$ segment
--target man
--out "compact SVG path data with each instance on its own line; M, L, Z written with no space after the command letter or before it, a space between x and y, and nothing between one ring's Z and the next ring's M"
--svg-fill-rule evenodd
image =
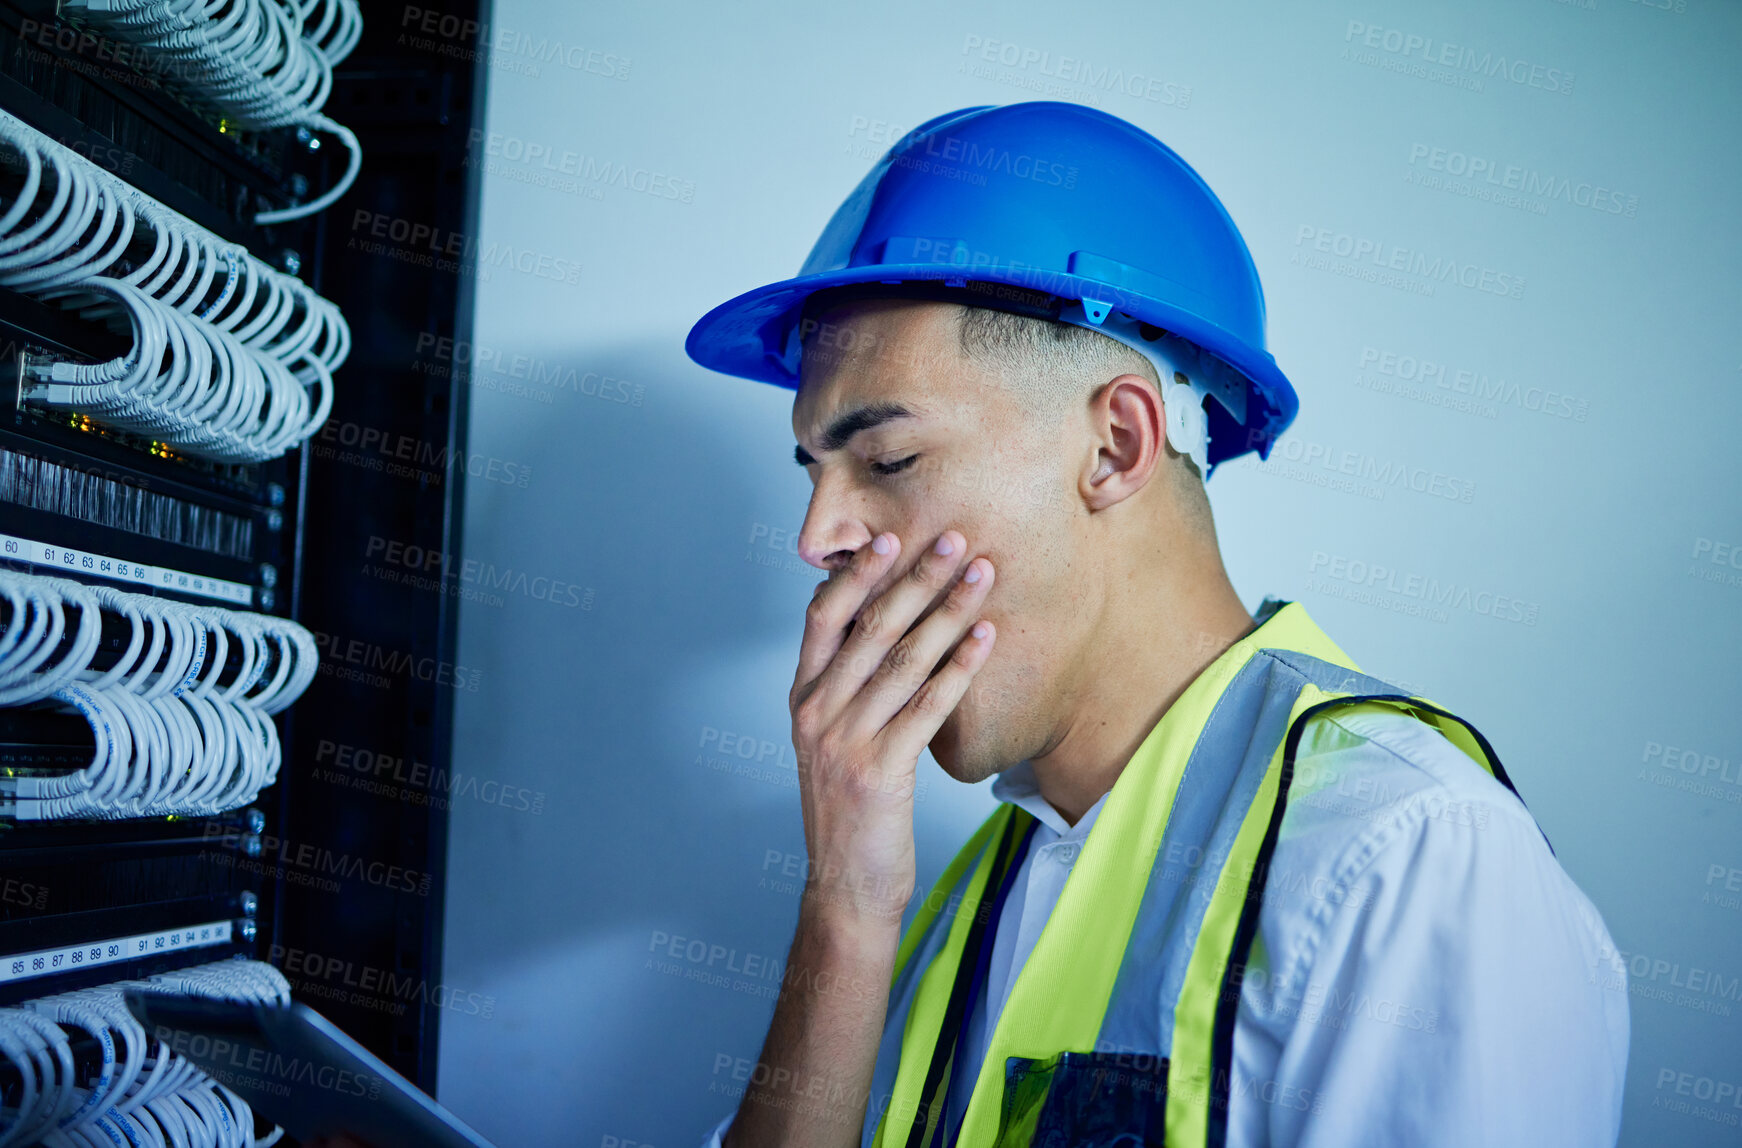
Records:
M1578 1145L1614 1143L1629 1037L1622 969L1599 915L1559 866L1488 743L1459 717L1362 673L1296 604L1268 602L1250 616L1227 580L1203 483L1215 465L1253 449L1264 455L1295 413L1295 394L1263 347L1263 302L1249 254L1221 205L1179 156L1123 120L1076 105L1033 103L953 112L919 126L885 156L835 214L798 278L739 296L700 320L686 345L702 365L794 388L795 455L814 483L799 552L829 574L809 605L790 702L810 874L769 1035L741 1105L708 1142L732 1147L866 1145ZM899 930L915 888L912 800L916 760L928 744L944 771L967 784L991 777L1000 806Z

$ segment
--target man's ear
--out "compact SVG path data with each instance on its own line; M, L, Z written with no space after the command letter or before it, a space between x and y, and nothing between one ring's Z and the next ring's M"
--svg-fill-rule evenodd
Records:
M1143 376L1127 373L1107 382L1090 400L1091 453L1085 460L1078 491L1090 511L1098 511L1116 504L1136 493L1149 481L1165 446L1165 408L1156 386Z

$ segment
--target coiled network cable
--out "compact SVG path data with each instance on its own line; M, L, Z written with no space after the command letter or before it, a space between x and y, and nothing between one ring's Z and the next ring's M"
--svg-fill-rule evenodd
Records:
M318 431L332 409L332 374L350 353L351 333L337 307L297 279L274 269L148 197L53 139L0 110L0 158L22 168L21 185L9 204L0 196L0 284L131 332L131 350L107 362L88 364L33 359L34 398L66 407L203 457L230 462L255 462L279 456ZM121 271L123 253L146 248L150 251Z
M318 650L311 634L297 623L272 616L185 603L62 579L0 571L0 705L48 704L80 715L91 729L95 747L89 765L69 774L0 777L0 797L12 800L14 820L211 815L246 806L277 779L282 750L271 715L291 704L309 685L318 667ZM126 646L107 670L92 665L105 617L126 629Z
M130 989L275 1005L289 1004L291 987L280 972L270 964L249 960L231 960L160 973L144 981L120 982L27 1001L17 1008L0 1009L0 1056L9 1061L20 1080L17 1104L0 1106L0 1148L40 1144L55 1148L124 1145L157 1148L269 1148L282 1137L282 1128L256 1139L253 1113L245 1101L146 1030L125 1006L123 992ZM73 1050L74 1033L89 1036L100 1059L93 1070L81 1072Z
M361 147L353 133L320 112L331 92L332 67L355 47L362 31L359 0L103 0L63 0L61 13L143 49L147 69L176 87L185 99L240 127L253 130L299 127L333 135L349 152L346 170L334 186L306 204L257 214L254 223L264 225L301 218L326 208L350 187L361 165Z

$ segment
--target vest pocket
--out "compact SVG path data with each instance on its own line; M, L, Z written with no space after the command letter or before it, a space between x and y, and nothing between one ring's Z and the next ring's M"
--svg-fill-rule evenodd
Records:
M1168 1059L1152 1053L1066 1051L1044 1058L1007 1057L998 1136L994 1148L1160 1148L1164 1143Z

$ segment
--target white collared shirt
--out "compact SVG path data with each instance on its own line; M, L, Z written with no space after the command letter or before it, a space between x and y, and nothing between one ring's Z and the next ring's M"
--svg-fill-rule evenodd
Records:
M1310 720L1304 730L1235 1022L1229 1148L1357 1148L1361 1146L1518 1145L1536 1148L1613 1145L1618 1137L1629 1033L1625 969L1596 910L1553 858L1532 818L1511 794L1434 729L1400 713L1331 712ZM998 923L986 986L970 1024L965 1063L980 1064L998 1015L1056 902L1106 796L1072 827L1039 795L1031 768L1023 762L996 778L992 794L1031 813L1039 821ZM959 1123L972 1073L951 1084L949 1120ZM703 1146L716 1148L729 1116Z

